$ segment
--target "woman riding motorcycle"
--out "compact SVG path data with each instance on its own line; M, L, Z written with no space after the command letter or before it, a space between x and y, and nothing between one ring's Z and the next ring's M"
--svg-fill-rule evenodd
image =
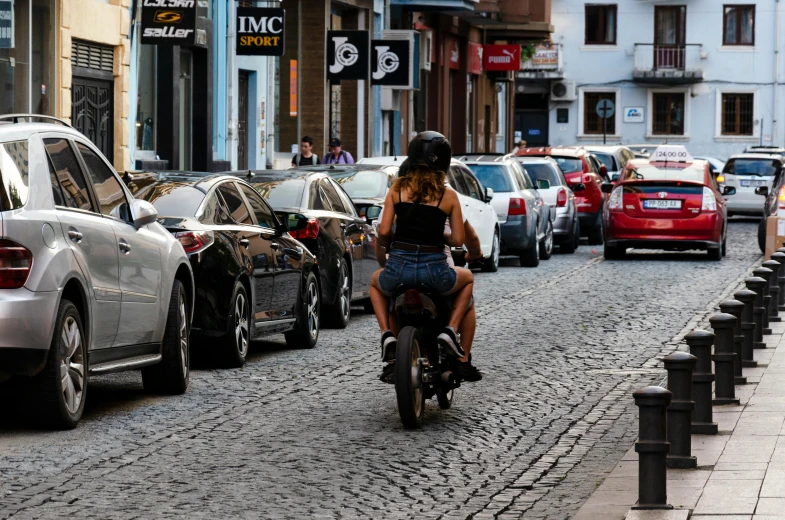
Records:
M376 255L383 268L374 274L371 283L371 299L381 332L382 359L387 363L395 359L396 337L390 329L388 298L399 286L413 289L425 284L443 295L453 295L453 308L448 325L437 339L446 352L458 358L465 358L457 330L472 301L473 276L470 270L449 265L444 254L444 245L463 246L465 233L460 204L456 192L445 184L445 176L452 156L450 143L443 135L436 132L422 132L410 142L408 149L408 173L397 179L386 197L381 222L379 226ZM448 218L452 234L446 236L443 229ZM467 361L461 364L465 370L470 368ZM395 223L395 234L391 233Z

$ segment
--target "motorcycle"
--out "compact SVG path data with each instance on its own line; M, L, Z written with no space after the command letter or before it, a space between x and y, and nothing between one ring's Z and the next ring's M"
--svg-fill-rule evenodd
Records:
M460 381L455 375L456 359L448 356L444 348L437 342L437 337L447 324L451 311L451 298L440 295L425 285L418 289L399 289L392 294L390 312L394 315L400 328L397 345L394 370L394 381L400 418L405 429L416 429L422 426L425 405L425 401L435 396L441 409L449 409L452 404L454 390L460 386Z

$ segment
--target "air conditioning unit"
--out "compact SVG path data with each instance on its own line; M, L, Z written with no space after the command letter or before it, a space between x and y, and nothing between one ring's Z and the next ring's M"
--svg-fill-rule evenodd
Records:
M576 81L552 81L550 89L550 97L551 101L574 101L577 99L576 90Z

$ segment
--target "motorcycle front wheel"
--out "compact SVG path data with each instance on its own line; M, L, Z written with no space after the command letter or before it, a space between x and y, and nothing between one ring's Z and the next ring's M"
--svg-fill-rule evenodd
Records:
M415 328L409 326L403 328L399 333L396 353L395 368L395 386L399 413L404 429L421 429L424 412L424 397L420 362L421 354L419 331Z

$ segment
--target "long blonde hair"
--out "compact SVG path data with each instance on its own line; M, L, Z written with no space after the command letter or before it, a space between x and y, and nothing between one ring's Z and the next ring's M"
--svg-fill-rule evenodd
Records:
M445 180L446 174L442 171L434 171L421 166L417 165L410 168L400 177L394 183L393 188L400 192L404 189L408 190L409 199L415 203L426 203L438 200L443 196L445 189Z

